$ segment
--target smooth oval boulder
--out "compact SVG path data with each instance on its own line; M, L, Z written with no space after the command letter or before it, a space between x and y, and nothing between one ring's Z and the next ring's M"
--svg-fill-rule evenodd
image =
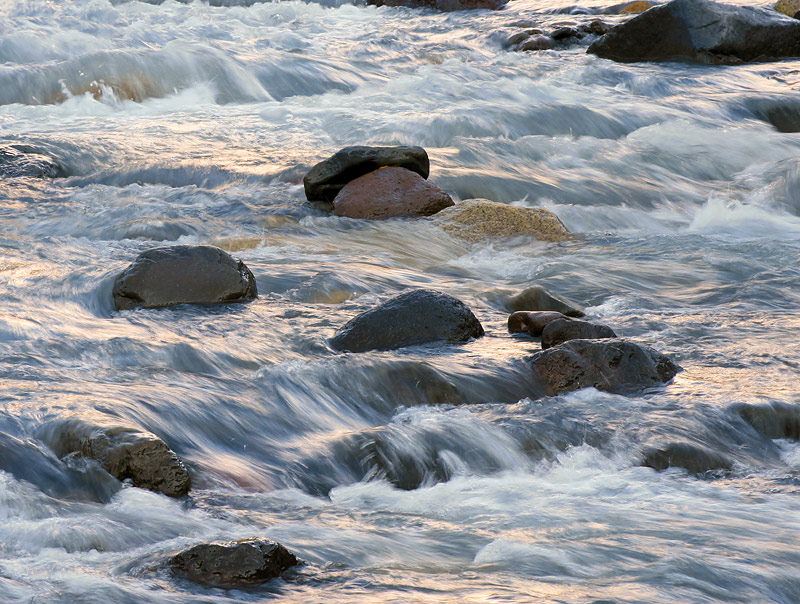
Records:
M748 423L759 433L769 439L780 439L785 438L800 440L800 405L793 405L784 403L775 402L768 404L736 404L731 406L730 410L738 415Z
M301 563L298 559L282 545L269 539L254 539L200 544L174 555L169 562L172 572L177 576L201 584L224 589L232 589L256 586L279 576L286 570Z
M544 326L541 334L542 340L541 344L543 349L547 349L570 340L581 339L592 339L615 338L617 337L614 331L608 326L565 317L550 321Z
M505 303L506 308L511 311L551 311L560 313L568 317L581 317L585 316L583 309L575 303L560 296L551 293L541 286L536 285L527 288L518 294L508 299Z
M355 317L341 327L330 341L331 347L339 351L360 352L371 350L389 350L433 342L464 343L470 339L484 336L484 331L479 321L465 304L452 296L431 290L414 290L395 297Z
M182 461L164 442L153 434L134 427L98 425L78 419L70 419L56 422L41 429L41 439L49 444L56 454L62 457L71 453L76 453L95 460L110 474L120 480L130 479L134 486L162 493L171 497L181 497L189 491L191 486L190 476Z
M646 450L643 455L642 466L650 467L658 471L663 471L670 467L677 467L682 468L693 474L702 474L714 471L728 470L732 469L732 463L727 458L720 454L703 447L683 442L669 444L665 447L657 449L653 448Z
M709 0L674 0L667 4L654 7L634 18L617 26L589 47L588 52L598 56L620 62L685 60L707 62L726 62L725 58L741 61L765 61L800 56L800 22L776 12L750 6L735 6Z
M21 177L42 178L54 178L61 177L66 175L62 167L54 160L46 155L24 147L9 145L0 146L0 177L7 178Z
M532 336L541 336L544 327L550 322L559 319L563 319L567 317L561 313L549 311L538 312L522 311L518 311L511 314L508 319L508 330L512 333L527 333Z
M113 288L113 296L117 310L138 308L161 308L185 303L192 304L216 304L249 302L257 297L255 277L243 262L232 257L225 251L212 246L177 245L150 249L144 252L116 278Z
M367 3L376 6L386 6L416 8L428 8L444 12L467 10L477 10L481 9L490 10L498 10L504 6L509 0L367 0Z
M614 393L629 393L665 383L672 379L681 368L666 356L650 348L622 339L572 340L535 354L532 360L532 369L546 394L551 395L591 387Z
M303 179L305 193L308 201L319 201L332 202L341 189L352 180L383 167L402 167L417 173L425 179L429 177L430 165L426 151L421 147L413 146L375 147L363 146L352 146L343 149L312 167Z
M369 173L350 182L343 187L334 200L334 213L339 216L364 219L382 219L403 216L430 216L447 207L454 205L452 198L443 190L424 179L417 173L401 167L387 167Z
M477 242L493 238L520 237L524 236L546 241L563 241L569 238L569 233L564 225L554 213L544 208L532 208L515 206L483 199L467 199L439 212L431 220L448 233L470 242Z

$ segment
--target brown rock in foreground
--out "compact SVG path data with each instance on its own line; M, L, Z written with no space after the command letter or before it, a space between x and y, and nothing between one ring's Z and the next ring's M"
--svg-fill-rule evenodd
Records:
M540 336L546 325L551 322L560 319L567 319L565 315L559 312L549 311L538 312L524 311L518 311L511 314L508 319L508 331L514 333L527 333L532 336Z
M334 200L334 213L339 216L366 219L382 219L400 216L429 216L455 204L448 194L438 187L428 182L417 173L401 167L386 167L357 178L344 186Z

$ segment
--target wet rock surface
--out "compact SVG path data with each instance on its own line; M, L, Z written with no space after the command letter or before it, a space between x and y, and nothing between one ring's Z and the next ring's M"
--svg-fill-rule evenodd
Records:
M800 0L778 0L774 6L775 10L796 19L800 19Z
M279 576L286 570L301 563L298 559L282 545L269 539L247 539L230 542L217 542L197 545L173 556L169 562L172 572L177 576L201 584L226 589L232 589L256 586Z
M627 394L665 383L674 377L681 368L666 356L650 348L622 339L601 340L571 340L538 353L532 358L532 367L546 394L550 395L590 387L611 392Z
M496 10L500 9L506 5L509 0L367 0L367 3L376 6L399 6L411 8L427 8L445 12L468 10Z
M333 348L340 351L361 352L369 350L388 350L432 342L463 343L472 338L481 337L484 333L482 326L470 309L461 301L449 295L430 290L414 290L395 297L355 317L338 330L329 343Z
M769 439L780 439L785 438L800 440L800 405L793 405L784 403L775 402L768 404L753 405L747 404L736 404L731 406L730 410L738 415L748 423L759 433Z
M546 325L552 321L568 318L560 312L548 311L537 312L523 311L518 311L511 314L508 319L508 331L514 333L527 333L532 336L536 337L541 336L543 330Z
M334 200L334 213L339 216L366 219L382 219L401 216L430 216L447 207L454 205L452 198L443 190L424 179L417 173L401 167L387 167L372 172L353 180L344 186Z
M591 45L588 51L600 57L622 62L688 60L712 63L724 63L740 61L761 61L800 56L800 23L776 12L748 6L734 6L708 0L674 0L668 4L655 7L613 29L602 38Z
M351 181L383 167L402 167L417 173L424 179L429 178L430 164L426 151L422 147L414 146L376 147L364 146L352 146L343 149L312 167L303 179L305 193L308 201L323 201L332 202L342 188Z
M54 178L66 176L64 169L52 158L33 149L20 145L0 145L0 178L26 177L37 178Z
M516 51L536 51L566 48L579 42L588 36L590 41L596 36L606 34L612 27L600 20L596 19L588 23L568 25L563 25L549 31L536 27L531 27L521 24L524 28L520 31L510 35L503 44L505 48Z
M518 294L509 298L505 304L506 308L511 311L552 311L560 313L568 317L583 317L585 314L583 310L579 305L560 296L551 293L541 286L536 285L527 288Z
M670 467L676 467L685 469L692 474L703 474L707 472L729 470L733 467L731 461L722 455L709 449L688 443L680 442L678 443L671 443L662 448L652 448L645 451L642 465L662 471Z
M547 322L541 333L542 341L542 348L547 349L570 340L581 339L591 339L616 338L616 334L609 326L564 317Z
M258 297L254 276L243 262L232 257L221 249L211 246L178 245L151 249L144 252L116 278L113 289L114 303L119 311L138 307L149 308L160 308L184 303L197 304L215 304L248 302Z

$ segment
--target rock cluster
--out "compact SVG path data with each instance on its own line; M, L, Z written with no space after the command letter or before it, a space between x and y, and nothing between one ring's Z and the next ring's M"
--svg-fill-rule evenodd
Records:
M565 24L549 31L536 27L529 27L525 26L519 31L509 36L502 45L508 49L519 52L548 50L571 45L589 36L589 41L593 37L605 35L612 27L600 20L595 19L588 23L579 25L571 24Z
M367 3L376 6L399 6L411 8L427 8L445 12L468 10L496 10L500 9L506 5L509 0L367 0Z

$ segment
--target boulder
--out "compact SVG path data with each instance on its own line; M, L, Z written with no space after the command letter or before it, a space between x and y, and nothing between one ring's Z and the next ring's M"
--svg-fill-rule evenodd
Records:
M169 561L172 572L177 576L201 584L226 589L244 588L258 585L279 576L286 570L300 563L297 558L282 545L271 540L254 538L236 541L200 544L174 555Z
M604 35L610 31L611 26L600 20L592 20L589 24L581 25L579 29L585 33L601 36L599 35Z
M778 0L774 6L774 9L786 15L800 20L800 0Z
M430 220L450 234L471 242L476 242L492 238L524 236L546 241L565 241L569 236L567 229L555 214L543 208L531 208L515 206L482 199L468 199L441 211Z
M619 25L589 47L588 52L600 57L622 62L686 60L716 62L733 59L742 61L769 60L800 56L800 25L798 21L767 10L750 6L737 6L706 0L674 0L667 4L655 7L634 18Z
M482 326L470 309L461 301L449 295L434 291L420 289L401 294L355 317L338 330L330 342L333 348L340 351L361 352L369 350L389 350L432 342L462 343L485 334Z
M770 439L777 439L788 438L800 441L800 406L777 402L767 404L752 405L748 404L736 404L731 406L730 410L738 415L753 427L757 432Z
M549 292L539 285L533 285L507 300L505 304L506 308L511 311L552 311L560 313L569 317L583 317L585 313L578 305L560 296L557 296Z
M133 427L97 425L77 419L68 419L45 427L42 431L42 437L60 457L73 453L77 453L97 461L110 474L120 480L130 479L134 486L162 493L171 497L181 497L189 491L191 484L189 473L180 459L164 442L153 434Z
M542 349L547 349L570 340L583 339L587 340L592 339L615 338L617 337L614 331L608 326L565 317L550 321L544 326L541 334L542 340Z
M0 147L0 178L21 177L44 178L54 178L61 177L66 175L62 167L55 160L45 155L23 146L5 145Z
M303 179L306 197L310 201L323 201L332 202L341 189L350 181L383 167L402 167L417 173L425 179L429 177L430 165L426 151L421 147L413 146L378 147L358 146L350 146L339 151L329 158L313 166Z
M546 394L550 395L590 387L617 393L628 393L665 383L674 377L681 368L664 355L648 347L619 339L600 340L571 340L538 353L532 359L533 374L540 382Z
M645 451L643 457L642 466L650 467L658 471L663 471L670 467L677 467L685 469L692 474L702 474L712 471L728 470L732 469L732 463L722 455L703 447L683 442L669 444L665 447L660 449L652 448Z
M480 9L497 10L504 6L509 0L367 0L367 4L378 6L399 6L411 8L428 8L445 12L468 10L476 10Z
M520 51L533 51L550 50L555 46L555 42L552 37L543 35L534 35L518 45L515 50Z
M256 283L253 275L243 262L232 257L225 251L212 246L177 245L150 249L139 255L133 263L117 276L113 288L114 303L119 311L138 307L156 308L185 303L196 304L215 304L248 302L257 297Z
M646 0L635 0L633 1L614 5L601 11L604 14L624 15L641 13L655 6L654 4Z
M559 312L548 311L540 312L518 311L511 314L508 319L508 331L514 333L528 333L529 335L537 337L541 335L544 328L549 322L559 319L567 319L565 315Z
M401 167L386 167L372 172L351 181L343 187L334 200L334 213L339 216L367 219L382 219L400 216L429 216L455 204L450 196L440 188L428 182L417 173Z

